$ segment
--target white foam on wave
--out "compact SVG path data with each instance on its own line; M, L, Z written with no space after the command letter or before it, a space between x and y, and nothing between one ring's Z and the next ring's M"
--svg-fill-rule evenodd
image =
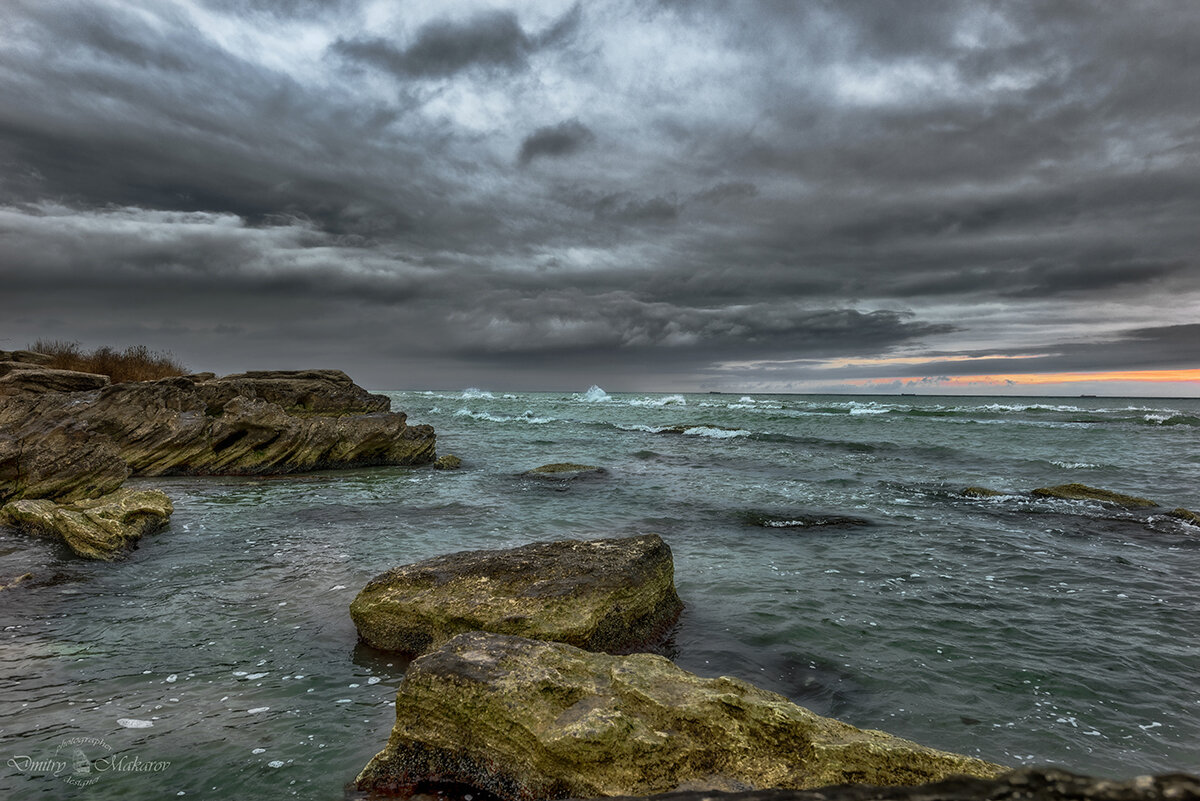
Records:
M592 384L586 392L581 395L575 396L585 402L605 402L610 400L609 394L599 386Z
M698 436L719 439L728 439L740 437L750 436L753 432L739 429L724 429L706 426L696 426L683 429L683 434L691 436Z
M544 424L554 422L556 418L536 416L531 410L526 410L522 415L514 416L495 415L488 412L477 412L463 407L454 413L454 417L467 417L476 420L498 423L521 422L532 424Z
M856 402L851 402L849 409L849 414L854 415L885 414L889 412L891 408L885 407L881 407L874 404L863 404Z
M125 728L138 729L149 728L153 726L153 722L148 720L125 718L117 719L117 724Z
M660 408L669 405L675 405L686 406L686 399L681 395L676 394L654 398L648 397L631 399L628 404L634 406Z
M612 424L620 430L642 432L655 434L662 433L670 429L667 427L658 427L641 424L619 424Z
M495 397L491 392L472 387L464 389L460 397L463 399L491 399Z
M1089 463L1075 462L1065 462L1056 460L1052 460L1050 463L1064 469L1098 469L1102 467L1101 465Z

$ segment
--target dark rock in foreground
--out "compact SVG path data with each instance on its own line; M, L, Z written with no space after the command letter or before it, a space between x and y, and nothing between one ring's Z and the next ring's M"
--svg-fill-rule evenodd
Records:
M674 586L674 568L670 549L656 534L637 537L586 541L570 540L534 544L507 550L486 550L451 554L392 569L372 580L356 597L349 610L362 640L379 649L414 654L440 644L465 631L482 630L564 642L591 650L618 651L636 647L660 636L677 618L682 607Z
M75 554L86 558L112 560L135 545L142 536L159 530L166 526L173 509L172 503L164 493L156 490L121 489L98 498L83 500L68 504L59 504L47 499L24 499L11 502L0 508L0 522L35 534L61 537Z
M462 462L460 458L452 454L447 454L438 458L433 465L434 469L447 470L456 470L462 468Z
M1039 497L1073 500L1091 500L1126 508L1143 508L1159 506L1156 502L1148 499L1091 487L1080 483L1073 483L1049 487L1039 488L1032 491L1032 495Z
M1004 767L965 756L939 751L877 731L862 730L801 708L782 697L729 677L703 678L682 670L663 657L647 654L614 656L512 636L475 632L461 635L412 663L396 695L397 720L387 745L364 769L357 779L358 789L404 792L423 782L464 784L510 800L657 794L685 787L699 789L809 788L847 782L883 785L911 785L940 780L956 774L996 777Z
M653 796L653 801L1193 801L1200 798L1200 778L1182 774L1139 777L1129 781L1116 781L1076 775L1059 770L1024 769L993 779L957 777L934 783L915 786L896 786L886 787L844 784L803 791L777 789L732 793L693 791L674 792ZM627 797L621 801L652 801L650 797Z

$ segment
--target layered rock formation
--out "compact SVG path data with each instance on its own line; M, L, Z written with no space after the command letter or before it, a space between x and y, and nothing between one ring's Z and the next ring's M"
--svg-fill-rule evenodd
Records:
M969 757L935 750L878 731L864 730L821 716L733 677L703 678L684 671L663 657L647 654L612 657L565 645L479 631L460 635L412 663L396 695L397 720L387 746L363 769L356 782L361 790L404 791L425 782L465 784L510 800L655 794L685 787L695 789L811 788L847 782L881 785L916 785L958 775L996 777L1004 767Z
M0 505L0 522L38 532L57 531L78 555L108 559L148 531L162 526L171 512L168 499L143 494L111 496L129 475L274 474L360 466L422 464L435 458L435 435L430 426L407 426L405 414L390 412L389 398L367 392L338 370L253 372L217 378L212 373L110 385L107 376L48 369L41 354L0 351ZM81 503L98 499L96 507Z
M628 538L538 543L507 550L487 550L451 554L388 570L368 583L351 604L350 612L362 640L379 649L415 654L442 643L464 631L481 630L563 642L597 651L618 651L636 647L659 636L676 620L682 607L674 587L674 568L670 549L656 534Z

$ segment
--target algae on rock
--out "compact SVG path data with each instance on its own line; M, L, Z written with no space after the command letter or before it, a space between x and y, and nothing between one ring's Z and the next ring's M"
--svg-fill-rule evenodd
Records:
M61 537L75 554L86 558L108 560L114 559L136 543L141 537L165 527L174 507L166 494L156 490L137 490L126 488L99 497L63 504L46 499L24 499L11 502L0 508L0 522L33 533Z
M1156 502L1148 499L1096 488L1079 483L1071 483L1049 487L1039 488L1032 491L1033 496L1071 500L1092 500L1127 508L1142 508L1159 506Z
M864 730L818 715L779 696L730 677L702 678L681 669L663 657L649 654L618 656L588 652L568 645L482 632L463 633L412 663L396 695L396 723L386 747L361 771L356 784L362 790L403 791L423 782L465 784L510 800L655 794L680 789L809 788L847 782L880 785L911 785L940 780L952 775L995 777L1006 768L974 758L932 749L878 731Z
M675 591L672 553L659 536L653 535L588 541L568 540L533 544L511 549L455 553L395 568L374 578L356 597L349 610L361 637L368 645L385 650L417 654L464 631L483 630L565 642L593 650L613 651L636 647L662 634L678 618L682 605Z

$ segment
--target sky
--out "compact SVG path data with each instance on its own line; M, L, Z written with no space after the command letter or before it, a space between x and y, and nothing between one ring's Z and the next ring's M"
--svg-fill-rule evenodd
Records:
M339 367L371 389L447 389L798 392L1200 396L1200 2L851 0L796 2L377 2L370 0L4 0L0 5L0 350L51 339L167 350L195 371Z

